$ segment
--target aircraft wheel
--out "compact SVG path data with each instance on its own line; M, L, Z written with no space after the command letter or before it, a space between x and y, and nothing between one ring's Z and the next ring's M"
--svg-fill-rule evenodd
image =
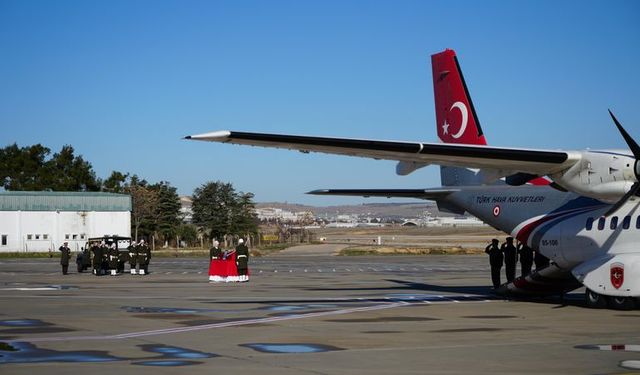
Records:
M609 306L614 309L619 310L631 310L635 308L635 299L631 297L609 297Z
M606 307L607 305L607 301L605 296L599 294L594 292L589 289L587 289L585 293L585 299L587 307L601 309Z

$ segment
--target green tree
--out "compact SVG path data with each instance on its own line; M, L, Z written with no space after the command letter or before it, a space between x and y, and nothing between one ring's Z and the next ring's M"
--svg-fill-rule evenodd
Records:
M155 191L157 198L155 209L155 229L165 241L168 241L177 234L177 229L181 222L179 216L181 206L176 188L171 186L167 181L162 181L158 183L150 186L151 190Z
M186 242L189 246L193 246L195 242L196 242L198 238L198 234L197 227L191 224L180 224L177 229L177 234L180 240Z
M100 183L95 174L90 163L86 161L80 156L75 156L73 147L69 145L64 145L59 153L54 154L52 158L44 164L44 168L46 172L46 184L50 190L57 191L100 191Z
M80 156L75 156L73 147L69 145L63 146L60 152L54 154L52 158L47 160L50 150L40 144L19 148L15 143L0 150L0 169L2 185L6 190L21 190L84 191L98 191L100 187L100 182L96 177L91 165Z
M111 175L107 179L102 182L102 191L114 193L126 193L128 186L127 180L129 176L129 173L124 174L118 171L112 171Z
M258 220L255 211L255 205L253 201L254 193L247 193L239 192L236 197L236 201L233 214L233 218L232 233L242 236L248 234L257 232L258 224Z
M156 192L148 187L146 181L140 180L134 175L132 178L132 182L126 191L132 196L132 203L131 222L133 229L135 242L136 240L137 242L140 234L147 235L153 234L154 225L155 209L157 204L158 196Z
M47 188L44 183L43 179L46 174L44 168L46 159L50 152L50 149L39 144L21 148L15 143L0 150L0 174L2 185L6 190L44 190Z
M207 228L203 232L208 232L210 238L221 239L226 235L244 235L248 233L255 233L257 228L254 211L253 194L249 193L237 193L231 184L218 181L206 183L195 189L193 196L192 211L193 209L193 223L202 228Z

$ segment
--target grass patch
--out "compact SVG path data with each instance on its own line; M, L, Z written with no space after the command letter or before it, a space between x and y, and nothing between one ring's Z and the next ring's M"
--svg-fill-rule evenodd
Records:
M9 258L60 258L59 254L53 253L49 254L48 252L0 252L0 258L8 259Z
M396 255L449 255L472 254L479 254L483 253L483 249L479 249L456 247L432 247L428 248L424 247L401 247L379 246L351 246L340 251L339 255L344 256L350 256L377 255L381 256Z

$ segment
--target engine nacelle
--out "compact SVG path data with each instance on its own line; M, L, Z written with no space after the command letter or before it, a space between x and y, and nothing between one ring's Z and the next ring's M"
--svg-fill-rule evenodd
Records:
M610 203L615 203L625 194L629 191L636 179L634 171L636 159L621 152L607 151L587 151L582 153L580 161L567 170L551 175L552 180L564 188L582 195L601 200Z

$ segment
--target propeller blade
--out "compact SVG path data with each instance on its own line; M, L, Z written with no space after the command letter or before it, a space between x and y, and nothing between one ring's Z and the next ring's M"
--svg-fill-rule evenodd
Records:
M640 147L626 131L619 122L611 111L612 110L608 110L610 115L612 118L615 124L625 140L636 159L640 159Z
M635 195L640 189L640 182L635 182L627 193L608 210L608 211L602 216L607 217L611 215L617 211L630 197Z

